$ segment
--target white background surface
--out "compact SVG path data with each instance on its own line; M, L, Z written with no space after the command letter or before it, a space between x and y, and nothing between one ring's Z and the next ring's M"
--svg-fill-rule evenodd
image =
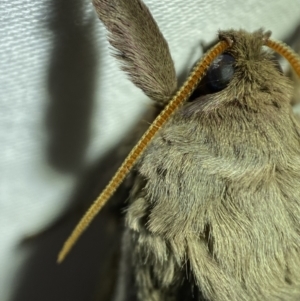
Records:
M49 291L64 290L48 284L42 287L37 279L22 286L23 277L34 277L35 269L22 272L32 252L31 248L20 248L20 242L26 237L45 229L68 205L82 175L92 168L126 133L149 104L147 98L129 82L110 56L104 28L96 16L89 0L0 0L0 198L0 301L79 300L85 300L85 289L76 288L76 295L61 297L59 293L48 298ZM210 1L188 0L145 0L169 44L178 73L194 63L201 53L200 42L211 43L219 29L238 28L253 30L263 27L273 31L273 37L282 39L288 37L300 22L300 0L220 0ZM71 272L81 274L82 270L69 268ZM50 274L46 269L37 278ZM51 256L43 260L56 261ZM59 250L55 247L54 254ZM41 293L34 293L40 289Z

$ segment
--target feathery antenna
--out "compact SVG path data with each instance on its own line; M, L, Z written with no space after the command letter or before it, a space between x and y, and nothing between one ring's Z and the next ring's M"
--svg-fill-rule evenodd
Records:
M266 39L265 45L272 49L281 55L288 61L295 71L300 78L300 59L298 55L288 46L284 43L283 42L275 41L270 39Z

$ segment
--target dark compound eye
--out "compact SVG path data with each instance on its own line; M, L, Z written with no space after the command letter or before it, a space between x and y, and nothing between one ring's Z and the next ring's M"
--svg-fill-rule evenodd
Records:
M223 90L228 84L232 78L234 73L234 66L235 60L231 55L227 54L223 54L216 58L213 62L209 68L207 72L207 84L211 86L210 87L212 92L217 92Z
M198 97L202 95L210 94L218 92L224 89L228 84L231 80L234 74L234 65L235 61L234 57L228 54L222 54L215 59L209 68L206 75L201 81L199 85L195 91L191 96L189 101L191 101Z

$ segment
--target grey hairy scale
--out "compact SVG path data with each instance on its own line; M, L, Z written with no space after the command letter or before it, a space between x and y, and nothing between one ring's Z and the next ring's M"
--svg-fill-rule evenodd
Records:
M180 300L239 301L293 301L300 300L300 205L300 126L291 109L292 88L288 79L278 71L270 54L262 48L265 35L261 29L253 33L230 30L220 32L220 38L234 41L233 46L226 51L235 58L235 72L227 87L219 92L202 96L183 105L153 139L135 168L136 176L126 211L126 229L123 241L123 253L115 300L166 301ZM116 50L115 55L122 63L122 69L127 72L131 80L160 107L166 103L177 90L177 81L168 46L146 6L140 0L94 0L94 5L100 18L110 33L108 38Z

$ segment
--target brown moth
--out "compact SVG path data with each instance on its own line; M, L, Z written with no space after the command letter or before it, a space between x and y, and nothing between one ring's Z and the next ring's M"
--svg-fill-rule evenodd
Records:
M152 140L145 135L103 193L91 208L66 243L59 257L59 262L63 259L78 237L124 178L137 159L136 176L126 212L126 230L124 234L122 259L115 300L164 301L190 300L230 301L300 301L300 125L293 114L290 102L292 91L290 82L281 72L271 53L262 47L267 45L281 53L294 65L296 72L300 75L300 62L290 50L270 39L270 32L257 31L252 33L232 30L219 32L219 43L203 60L188 82L177 94L177 79L167 44L146 6L139 0L94 0L94 5L99 17L109 31L109 41L116 50L115 56L122 62L122 69L127 72L131 80L148 95L163 112L148 132ZM175 111L173 104L179 99L189 99ZM193 78L202 76L208 70L200 84Z

